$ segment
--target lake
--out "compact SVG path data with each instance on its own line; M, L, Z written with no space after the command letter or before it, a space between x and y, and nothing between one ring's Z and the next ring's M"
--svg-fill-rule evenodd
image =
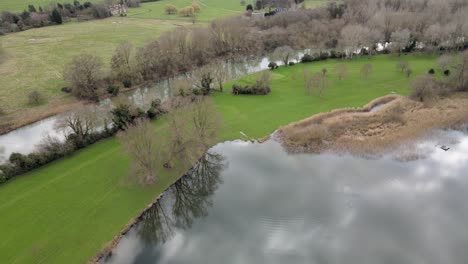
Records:
M392 153L371 159L343 155L325 154L287 154L278 143L271 141L261 144L238 141L222 143L214 147L199 165L164 193L163 198L144 215L144 219L122 239L105 263L198 263L202 264L217 263L345 263L349 264L404 263L413 264L468 263L468 164L468 137L464 133L449 131L434 138L426 139ZM449 144L451 150L445 151L440 148L441 143ZM409 161L405 157L416 157L421 159Z

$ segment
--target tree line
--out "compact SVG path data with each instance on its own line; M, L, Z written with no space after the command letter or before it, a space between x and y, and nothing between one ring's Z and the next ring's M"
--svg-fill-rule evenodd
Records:
M138 7L140 4L140 0L120 0L116 1L112 0L105 0L99 3L92 3L88 1L82 3L77 0L72 1L74 2L53 3L43 6L37 6L30 4L24 11L16 13L5 11L1 11L0 16L0 35L10 33L22 31L29 29L61 24L72 18L77 18L82 21L86 20L107 18L112 15L109 7L115 4L125 5L129 7Z
M321 51L330 50L344 54L347 58L351 58L359 51L366 54L373 54L378 51L400 53L420 49L428 52L465 49L467 45L468 33L468 21L464 16L468 11L468 0L421 0L415 1L393 0L346 0L339 3L332 2L324 7L312 9L295 9L262 19L253 19L238 17L215 20L206 28L180 28L164 34L156 40L149 42L142 47L136 48L127 42L118 46L111 61L112 72L105 77L102 73L102 61L98 56L86 54L79 55L66 67L65 78L70 84L71 90L78 98L89 99L97 99L104 94L109 86L122 86L123 82L136 84L174 77L220 60L270 53L279 48L296 50L311 49Z

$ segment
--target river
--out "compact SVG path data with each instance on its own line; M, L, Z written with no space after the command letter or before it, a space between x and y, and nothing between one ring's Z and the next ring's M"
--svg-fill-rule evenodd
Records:
M57 115L20 128L0 136L0 164L8 159L11 153L16 152L23 154L28 154L34 151L36 146L48 135L64 140L66 135L56 127L56 122L60 119L62 115ZM163 100L171 95L171 89L173 80L163 80L155 83L149 86L142 87L120 95L127 97L135 104L142 107L148 107L152 100L158 98ZM218 67L224 68L228 74L228 79L231 80L243 77L243 76L261 71L267 69L270 61L269 57L244 59L232 62L232 61L221 63ZM113 101L118 100L118 96L111 99L102 100L98 105L98 111L110 111L113 105ZM291 61L297 62L303 56L304 52L298 52ZM183 78L186 76L180 76L174 79ZM277 65L283 65L279 60Z
M119 264L124 263L154 264L179 263L203 264L218 263L333 263L362 264L389 263L422 263L429 264L452 263L468 263L468 202L468 136L460 132L445 131L378 158L368 159L347 155L321 154L288 154L278 143L271 141L262 144L237 141L219 144L210 150L210 154L202 163L164 193L163 198L145 214L142 221L125 235L105 263ZM451 150L445 151L440 148L440 143L448 143ZM420 159L403 159L412 156Z

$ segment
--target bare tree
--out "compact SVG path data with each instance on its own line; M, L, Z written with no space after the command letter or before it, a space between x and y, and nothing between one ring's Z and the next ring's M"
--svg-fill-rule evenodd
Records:
M405 74L407 78L409 78L413 72L411 68L407 68L405 71Z
M347 78L348 74L348 69L346 65L344 64L339 64L335 66L335 73L336 73L339 80L343 80L343 79Z
M43 101L44 99L44 98L41 93L35 90L35 91L30 92L28 95L28 103L32 105L36 105Z
M117 78L121 80L132 79L132 75L134 74L132 70L131 63L131 57L133 49L133 45L128 41L124 41L118 45L111 59L111 68L113 73Z
M311 95L313 90L313 85L312 76L313 76L312 72L305 68L303 70L303 75L304 87L308 95Z
M321 97L323 93L326 88L327 88L329 84L327 76L321 73L319 73L313 74L313 73L309 71L304 69L303 74L304 82L304 86L306 90L306 91L310 96L316 90L320 98Z
M411 39L411 33L408 29L405 29L391 33L391 47L392 49L400 54L405 48L409 46Z
M155 132L150 122L141 120L139 120L125 131L119 133L118 137L126 152L130 156L132 169L130 175L131 179L136 180L138 184L147 185L151 185L157 181L156 172L157 167L160 163L160 154L159 156Z
M97 115L88 108L84 108L77 111L71 112L63 116L58 119L55 125L56 129L61 130L69 138L72 136L76 138L81 141L86 139L97 127Z
M403 74L409 67L409 66L408 62L404 61L398 61L396 65L396 68L402 72Z
M271 72L269 71L263 71L257 76L256 83L258 87L270 87L271 81Z
M362 78L364 79L368 79L369 76L372 71L372 65L370 64L366 64L362 66L360 73Z
M273 54L274 61L275 60L281 60L285 66L288 66L290 60L293 59L294 55L294 50L289 46L282 46L277 48L276 48Z
M468 89L468 50L463 52L460 56L458 56L454 64L453 68L455 69L455 73L453 76L453 81L456 88L461 91L467 91Z
M442 42L443 42L445 37L443 36L445 35L443 30L439 23L438 23L431 25L425 30L424 35L424 42L426 46L426 49L431 50L440 47Z
M205 66L205 67L200 68L192 73L190 76L190 82L194 84L195 87L199 90L200 90L203 95L207 95L212 91L212 87L213 83L215 80L215 75L214 77L215 72L216 72L214 68L209 66Z
M195 136L193 134L193 125L191 128L190 103L189 99L177 98L172 98L170 104L171 104L168 116L168 120L170 135L169 141L166 147L168 155L167 160L163 167L170 168L181 163L184 164L191 164L195 162L198 157L199 150Z
M328 77L324 74L317 73L314 77L314 81L316 84L317 90L318 88L319 97L323 97L322 96L324 92L329 86L329 84Z
M101 77L101 68L102 64L100 58L94 55L88 54L84 54L74 57L73 60L66 67L64 72L64 76L65 80L69 82L72 88L72 92L75 96L79 98L92 99L97 99L98 82Z
M170 142L167 146L168 159L164 167L170 168L176 165L190 165L196 162L202 153L208 149L216 140L217 133L220 127L221 122L221 118L216 109L208 97L199 97L194 99L177 98L173 98L171 109L169 113Z
M444 54L438 58L437 63L441 70L443 71L448 70L453 61L453 57L452 56L448 54Z
M412 88L410 96L413 100L419 100L420 102L424 102L431 98L432 98L437 95L438 91L438 86L436 80L433 76L429 75L423 75L416 78L416 79L412 81L411 86Z
M0 45L0 66L5 60L6 62L6 54L3 48L1 42Z
M326 76L328 72L328 69L326 68L322 68L321 72L323 76Z
M223 86L224 82L226 82L228 78L228 72L226 64L222 63L218 63L214 69L214 78L219 88L219 92L223 92Z
M85 140L90 134L99 130L100 129L106 129L110 124L111 119L109 111L105 110L104 111L96 106L89 106L78 110L70 112L58 118L55 124L55 128L63 132L68 138L71 134L79 140Z
M364 46L365 42L369 39L370 33L369 29L360 25L349 25L344 27L341 31L341 45L344 47L348 54L351 59L356 51Z
M193 103L191 109L194 132L194 135L202 151L205 151L216 142L216 137L221 125L221 116L213 104L210 97L198 97Z

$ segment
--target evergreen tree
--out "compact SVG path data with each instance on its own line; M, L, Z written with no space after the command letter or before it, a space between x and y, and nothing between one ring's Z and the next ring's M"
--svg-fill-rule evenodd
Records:
M30 13L37 12L37 11L34 5L28 5L28 10Z
M62 16L61 15L59 11L55 8L52 12L50 19L53 22L57 24L62 24L63 22Z

